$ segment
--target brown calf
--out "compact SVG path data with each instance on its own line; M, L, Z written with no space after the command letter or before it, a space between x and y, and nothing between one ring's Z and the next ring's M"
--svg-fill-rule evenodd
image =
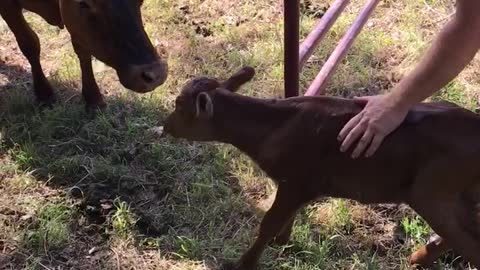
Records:
M361 111L362 107L351 100L331 97L298 97L281 100L252 98L233 93L244 83L253 78L254 70L247 67L222 83L210 78L197 78L187 84L176 100L175 111L168 116L164 127L166 133L176 137L199 141L217 141L232 144L253 159L278 185L275 201L262 220L258 237L253 245L231 269L254 269L266 245L273 240L280 244L286 243L289 239L295 215L300 208L320 197L326 196L352 199L364 203L407 203L442 237L414 254L411 263L430 264L449 248L453 248L476 266L480 266L480 116L449 103L423 103L413 108L402 125L390 135L376 154L370 158L351 159L349 153L340 153L337 133L349 119Z
M82 73L82 93L88 107L105 107L104 101L94 77L91 62L92 55L115 69L123 86L133 91L143 93L151 91L164 82L167 76L167 64L160 60L143 27L140 8L144 0L1 0L0 7L0 14L6 22L14 34L21 50L30 63L33 77L35 95L40 102L50 104L53 100L53 89L44 74L40 62L40 44L37 36L27 23L22 13L23 8L38 14L51 24L62 28L66 27L71 36L73 47L79 59Z

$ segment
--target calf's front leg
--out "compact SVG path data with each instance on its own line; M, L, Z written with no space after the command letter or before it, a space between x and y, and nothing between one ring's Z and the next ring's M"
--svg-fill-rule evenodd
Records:
M268 210L263 219L260 226L259 234L255 242L249 249L233 267L226 266L225 269L242 270L251 270L256 269L259 259L265 248L276 236L282 233L285 228L290 235L288 227L293 219L297 211L303 204L298 192L296 192L290 188L283 188L280 186L276 195L275 201L270 209Z

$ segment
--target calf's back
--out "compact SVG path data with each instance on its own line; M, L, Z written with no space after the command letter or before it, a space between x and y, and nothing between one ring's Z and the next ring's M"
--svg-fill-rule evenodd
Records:
M462 170L456 169L455 164L475 159L480 162L480 119L477 115L451 104L441 103L429 103L421 104L413 108L402 125L386 139L375 155L369 158L352 159L349 152L343 153L339 151L340 145L336 137L344 124L363 108L350 100L324 97L316 98L295 98L277 102L272 108L286 106L295 108L294 112L283 125L272 131L263 144L257 158L253 157L269 175L274 180L302 187L306 196L313 198L320 196L340 197L353 199L366 203L399 202L408 202L413 188L420 185L419 181L432 181L432 184L442 185L442 179L426 179L419 177L425 171L438 164L450 164L452 170L458 170L458 178L462 178ZM440 172L448 168L437 168Z

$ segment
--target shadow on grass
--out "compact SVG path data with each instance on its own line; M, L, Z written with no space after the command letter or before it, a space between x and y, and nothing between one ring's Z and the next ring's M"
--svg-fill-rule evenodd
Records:
M10 83L0 87L0 156L8 155L21 171L28 172L36 179L79 200L77 212L88 219L88 223L99 225L94 232L80 233L83 229L75 226L78 230L75 234L97 234L108 238L113 229L111 222L115 199L127 202L136 221L133 227L138 244L161 249L163 253L173 252L180 259L202 260L213 254L220 255L227 241L224 237L232 236L232 241L240 240L234 236L244 225L242 221L252 220L254 214L252 208L241 194L241 187L229 174L227 165L228 153L215 145L191 143L156 137L150 129L161 124L167 113L166 106L153 96L139 96L125 93L107 98L108 108L94 115L87 113L78 91L72 90L72 86L67 83L51 80L58 97L57 103L51 108L38 108L35 104L30 82L30 74L18 67L2 65L1 70L8 74ZM28 256L35 254L35 250L22 250L24 261L20 260L13 268L23 266ZM92 246L87 243L76 255L85 257ZM238 249L232 253L237 255Z

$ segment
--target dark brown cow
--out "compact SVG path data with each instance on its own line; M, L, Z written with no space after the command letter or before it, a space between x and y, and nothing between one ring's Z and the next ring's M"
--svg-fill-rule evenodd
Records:
M40 15L50 24L62 28L66 27L70 34L74 49L80 61L82 76L82 93L88 107L93 108L106 106L94 77L91 62L92 55L115 69L122 85L131 90L141 93L150 92L163 83L167 77L167 64L159 58L143 27L140 8L144 0L0 0L0 13L14 34L21 50L31 64L35 95L40 102L50 104L53 100L54 94L50 84L44 75L40 61L40 44L37 36L26 22L22 13L23 8Z
M165 121L165 132L174 136L199 141L217 141L232 144L253 159L278 185L275 201L262 220L258 237L253 245L232 268L236 270L254 269L266 245L273 240L277 243L286 243L289 239L295 216L299 209L318 198L326 196L353 199L363 203L405 203L411 206L441 237L412 256L412 263L429 264L450 246L480 268L480 116L450 103L424 103L413 108L402 125L390 135L376 154L370 158L351 159L349 154L340 152L337 137L339 131L349 119L361 111L362 106L351 100L331 97L299 97L282 100L252 98L233 93L244 83L253 77L254 69L246 68L223 83L211 78L197 78L187 84L177 99L175 110Z

